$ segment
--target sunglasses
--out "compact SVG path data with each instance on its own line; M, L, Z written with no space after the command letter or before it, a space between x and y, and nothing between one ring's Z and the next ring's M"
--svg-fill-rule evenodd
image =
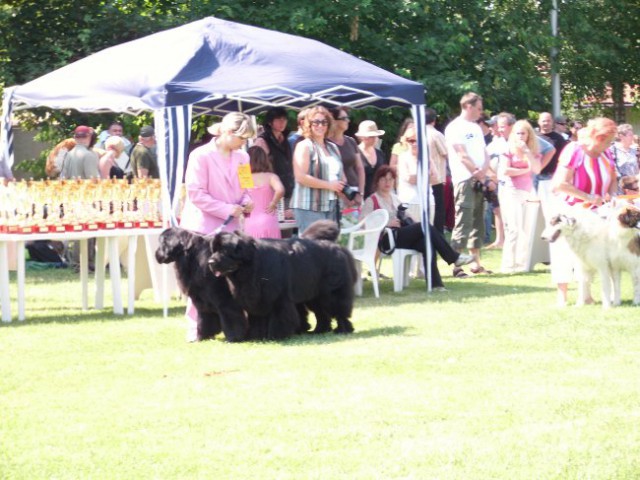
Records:
M328 121L326 120L312 120L314 121L310 121L310 124L314 126L326 126L328 125Z
M340 117L336 118L336 120L347 121L351 120L349 116L342 116L344 117Z

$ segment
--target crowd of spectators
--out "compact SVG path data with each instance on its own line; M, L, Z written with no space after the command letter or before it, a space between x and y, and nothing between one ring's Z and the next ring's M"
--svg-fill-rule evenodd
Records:
M493 273L482 265L481 248L502 248L501 273L516 274L527 270L526 254L530 249L530 235L524 224L528 202L539 202L546 220L557 210L558 202L573 203L584 201L585 194L595 206L615 194L637 194L640 175L638 140L631 125L600 118L585 123L544 112L522 120L505 110L489 116L481 96L471 91L460 98L460 114L443 126L434 109L426 108L425 120L429 157L429 206L427 231L438 253L453 266L452 275L458 278ZM186 227L205 234L226 222L224 229L243 228L255 237L280 237L277 220L295 220L300 231L319 218L339 222L344 211L357 211L362 218L370 210L384 206L392 213L405 203L410 217L416 219L412 231L420 228L422 198L418 184L417 130L411 117L397 127L397 140L386 157L380 141L385 132L370 118L351 126L350 110L342 106L331 110L318 106L298 112L294 131L289 130L289 112L281 106L267 110L260 128L251 117L235 112L209 128L212 141L190 152L185 176L186 203L183 215ZM135 143L128 139L122 123L115 121L98 134L92 127L81 125L51 150L45 167L49 178L103 178L144 177L160 178L154 127L140 127ZM559 288L559 303L566 302L567 271L565 250L552 246L550 253L553 277ZM589 157L603 168L598 182L591 182L582 157ZM250 163L251 185L240 184L240 167ZM435 287L445 290L436 264L432 264ZM388 226L398 227L395 213ZM253 145L247 156L245 144Z

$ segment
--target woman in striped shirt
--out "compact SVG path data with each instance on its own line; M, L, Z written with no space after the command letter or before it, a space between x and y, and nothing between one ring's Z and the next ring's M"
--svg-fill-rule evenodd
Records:
M563 197L564 203L570 205L583 204L593 209L597 208L610 199L617 192L617 186L614 162L609 149L617 131L616 123L610 119L602 117L590 120L587 126L578 131L578 140L570 143L565 146L558 160L558 166L552 181L554 192ZM558 305L566 305L568 284L572 277L572 255L551 250L551 269L552 277L558 288Z

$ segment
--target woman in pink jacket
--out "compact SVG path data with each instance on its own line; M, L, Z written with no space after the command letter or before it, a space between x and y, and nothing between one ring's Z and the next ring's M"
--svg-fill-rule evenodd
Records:
M186 200L181 219L181 227L202 234L210 234L230 217L233 219L226 225L225 230L232 231L240 228L239 219L241 215L250 213L253 206L247 189L240 186L239 171L240 165L249 164L249 156L242 148L248 139L255 135L251 119L245 114L234 112L226 115L220 125L220 135L214 138L207 144L195 149L190 155L185 175Z
M253 208L253 204L246 188L242 187L240 181L240 166L249 163L249 156L242 148L248 139L253 137L255 133L250 117L242 113L235 112L225 115L219 127L219 135L215 137L207 144L196 149L190 154L185 175L186 199L180 223L181 227L204 235L213 233L215 229L223 225L226 220L231 219L223 228L227 231L233 231L240 228L239 218L243 215L249 214ZM190 300L188 300L186 315L189 322L187 341L199 340L197 333L197 311Z

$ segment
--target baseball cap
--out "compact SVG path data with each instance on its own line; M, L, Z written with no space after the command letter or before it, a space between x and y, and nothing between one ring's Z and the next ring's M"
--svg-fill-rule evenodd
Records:
M74 137L81 138L91 136L92 132L93 131L91 127L85 126L77 126L75 130L74 131Z
M556 124L565 125L567 124L567 119L565 116L559 115L560 116L556 116L555 119L554 118Z
M153 127L146 125L140 129L140 131L139 136L145 138L151 137L155 135L155 131Z

